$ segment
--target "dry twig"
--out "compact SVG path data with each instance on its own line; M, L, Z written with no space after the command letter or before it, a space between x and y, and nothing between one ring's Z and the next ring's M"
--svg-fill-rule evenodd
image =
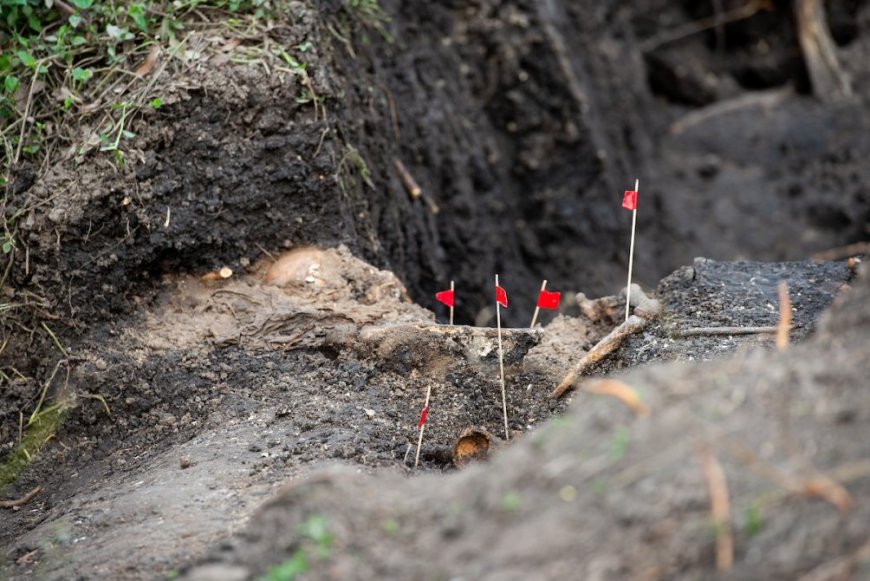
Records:
M758 327L700 327L677 330L674 334L678 337L702 336L715 335L737 335L760 334L777 334L778 328L774 326L760 326Z
M31 500L42 491L42 486L37 486L29 492L18 499L10 500L0 500L0 509L4 508L9 509L15 508L25 504Z

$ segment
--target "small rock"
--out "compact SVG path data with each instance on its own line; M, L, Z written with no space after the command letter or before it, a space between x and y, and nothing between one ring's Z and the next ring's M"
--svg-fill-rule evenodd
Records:
M102 371L106 370L107 368L107 363L101 358L94 360L94 365L97 370Z
M186 455L184 455L179 458L179 465L182 470L186 469L190 467L192 463L190 457Z

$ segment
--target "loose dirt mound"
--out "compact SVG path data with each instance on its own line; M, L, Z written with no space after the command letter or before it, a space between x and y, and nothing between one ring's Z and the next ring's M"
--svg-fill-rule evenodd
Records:
M862 433L870 415L865 383L870 370L864 353L870 348L870 280L866 276L841 302L812 339L782 354L753 350L735 358L701 365L657 366L625 375L624 381L642 393L653 413L638 419L617 400L591 395L580 396L564 418L553 420L492 462L446 478L425 477L408 481L392 475L360 476L342 467L292 485L261 508L242 534L212 553L212 563L195 568L187 579L244 578L269 571L273 564L295 565L310 578L376 579L391 578L557 579L696 578L714 575L717 540L726 535L733 541L734 568L722 578L800 579L861 578L870 572L870 462L870 445ZM711 521L708 458L723 466L730 512L726 522Z

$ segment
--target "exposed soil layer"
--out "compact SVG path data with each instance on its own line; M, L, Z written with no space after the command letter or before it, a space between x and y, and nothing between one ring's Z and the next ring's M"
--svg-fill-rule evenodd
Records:
M95 329L95 339L82 344L69 384L79 397L57 437L7 493L11 496L41 484L46 492L6 519L0 534L6 575L61 579L72 575L147 579L171 573L201 557L207 548L240 528L256 506L288 481L302 478L323 462L340 462L377 475L387 503L405 484L392 478L413 465L417 421L428 389L432 395L420 462L423 472L453 471L452 446L469 426L489 434L494 450L504 445L496 334L491 328L433 326L432 314L410 303L397 278L354 259L346 249L323 251L311 248L290 252L257 276L207 283L188 277L169 283L152 309L118 323L113 344L98 340L108 329ZM568 419L524 435L562 409L571 397L594 402L595 419L576 440L583 450L627 446L629 419L618 408L583 393L554 401L548 394L576 357L580 356L622 320L624 299L601 298L603 318L562 315L543 330L506 329L503 334L506 363L507 406L512 440L539 442ZM767 281L783 277L812 300L796 306L800 323L808 328L852 276L845 264L737 264L702 261L670 278L659 297L668 310L662 321L706 322L696 313L698 295L719 306L744 301L747 307L766 301ZM766 360L757 352L771 349L771 341L748 337L670 338L661 322L656 322L591 371L595 376L650 360L718 358L750 349L731 366ZM768 309L750 309L723 323L754 326L769 322ZM655 383L632 383L655 411L662 406ZM685 395L684 371L679 368L658 372L674 379L675 402ZM747 301L746 273L754 273L760 295ZM501 487L502 456L485 475ZM83 397L87 393L102 394L113 411L110 418L97 401ZM271 552L261 568L284 558ZM742 386L737 397L740 402L750 387ZM784 372L790 363L770 364ZM732 372L710 372L725 379Z
M516 570L518 577L585 572L587 577L708 575L713 561L703 484L692 447L708 440L732 484L738 577L794 577L817 566L850 567L866 552L866 442L858 428L866 418L867 283L846 293L852 272L846 263L730 263L698 259L658 285L665 314L590 371L600 377L653 361L723 359L707 366L651 368L629 377L654 414L636 421L617 404L578 390L570 417L523 435L567 405L547 395L568 368L624 318L624 298L608 296L593 304L575 292L612 296L623 284L631 216L619 207L620 192L641 178L636 274L647 287L700 254L718 260L802 260L815 252L866 239L869 232L870 6L867 2L826 1L828 23L853 96L835 102L811 79L790 2L772 2L773 9L699 28L744 6L735 0L707 3L638 0L607 7L591 0L382 2L388 20L364 18L336 0L293 3L294 20L271 29L268 41L301 52L309 78L213 53L229 39L190 35L188 60L157 79L165 106L131 115L132 140L121 168L94 150L63 160L42 176L23 164L0 208L9 217L22 213L1 295L0 459L7 459L45 386L48 404L67 401L67 421L3 497L46 488L21 510L2 509L0 576L155 578L196 562L211 545L239 530L259 502L319 462L339 462L375 476L328 475L277 498L244 535L214 550L210 559L247 577L308 548L296 525L322 514L333 536L329 559L310 559L314 575L419 577L429 570L480 578ZM454 441L468 426L485 430L499 449L504 432L491 296L496 271L511 295L504 315L509 431L520 444L490 465L447 478ZM764 461L797 478L812 473L805 461L843 481L856 502L844 517L822 502L779 493L718 437L735 435ZM693 326L775 325L778 315L777 282L788 279L795 311L794 341L812 337L786 354L771 354L771 335L683 336ZM561 315L542 315L545 331L525 329L542 278L566 296ZM434 396L421 458L426 478L403 481L428 387ZM431 296L454 279L457 284L457 322L477 326L437 327L446 312ZM817 317L838 293L853 298L816 331ZM397 160L420 186L423 198L410 196ZM98 130L86 116L80 129L83 143ZM636 552L609 551L610 543L629 542Z
M733 538L734 567L718 577L730 579L800 579L863 578L870 573L870 512L870 447L862 432L870 414L866 392L870 283L866 277L841 302L814 337L784 354L754 349L734 358L701 364L656 366L626 374L624 381L642 393L653 413L636 419L618 400L580 394L564 418L550 422L491 462L451 476L404 479L396 475L361 476L345 468L330 470L293 484L263 505L242 534L213 550L209 562L191 570L186 579L231 578L245 579L306 553L306 578L378 579L391 578L559 579L698 578L715 575L717 534ZM704 454L710 454L724 468L730 511L727 523L712 522ZM328 530L327 542L309 532L313 517ZM738 285L733 296L727 286L718 297L727 300L741 296Z

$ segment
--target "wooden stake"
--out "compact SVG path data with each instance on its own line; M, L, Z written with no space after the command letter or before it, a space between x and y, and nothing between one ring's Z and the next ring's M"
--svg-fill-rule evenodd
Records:
M628 279L626 291L626 307L625 320L628 321L630 310L630 292L632 273L635 238L637 208L635 202L635 208L632 212L632 224L630 250L628 274ZM639 197L639 180L636 179L635 189L634 190Z
M421 449L422 441L425 428L425 420L420 426L419 431L419 435L415 459L415 468L418 468ZM427 389L427 393L425 402L423 410L428 410L431 392L431 382Z
M540 308L537 304L537 299L536 301L536 305L533 316L530 326L533 329L535 326L536 320L539 313ZM541 287L541 293L546 289L547 281L548 280L544 280Z
M510 439L508 424L508 420L506 404L506 394L504 374L502 337L500 319L500 303L496 300L497 317L498 339L499 360L500 368L500 377L502 397L504 424L506 440ZM499 278L497 274L495 276L495 283L497 289L499 286Z
M452 327L454 320L454 308L453 304L455 304L454 282L455 281L451 280L450 286L451 294L452 298L453 296L453 301L451 302L449 319L449 323Z

